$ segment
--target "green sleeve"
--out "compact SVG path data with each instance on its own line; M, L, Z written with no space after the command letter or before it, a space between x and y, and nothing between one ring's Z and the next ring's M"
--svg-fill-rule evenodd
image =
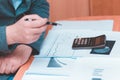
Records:
M49 2L48 4L47 0L33 0L31 5L30 12L32 14L37 14L42 17L44 18L48 18L49 16Z
M2 55L6 54L11 50L9 50L6 38L6 27L4 26L0 26L0 55Z

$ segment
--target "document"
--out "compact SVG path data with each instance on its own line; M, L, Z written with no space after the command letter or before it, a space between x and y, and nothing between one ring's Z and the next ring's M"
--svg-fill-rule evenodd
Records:
M72 75L71 77L72 73L71 75L72 71L71 70L73 66L73 63L78 59L76 58L55 58L51 57L53 58L35 58L32 63L28 70L26 71L22 79L23 80L40 80L38 79L45 80L57 80L55 79L60 80L72 80Z
M120 75L120 58L118 57L82 57L80 58L35 58L35 59L28 70L25 73L22 79L23 80L119 80L120 78L119 73Z
M120 44L120 37L118 37L120 34L120 32L114 32L112 31L113 25L113 20L100 20L96 21L58 21L58 23L62 24L62 28L61 26L53 27L53 29L49 31L40 49L40 51L39 55L34 56L34 59L28 70L24 73L22 80L116 80L120 78L119 76L120 72L119 68L120 66L120 58L119 60L120 55L119 52L120 48L118 47ZM75 38L94 37L100 35L105 35L106 37L106 43L104 48L84 49L72 49L72 45ZM112 75L115 74L117 75Z
M120 44L120 37L118 37L120 34L120 32L105 31L101 31L85 30L53 30L49 32L46 38L43 43L43 45L40 50L40 54L34 57L62 57L66 58L77 57L87 57L87 56L91 57L95 56L96 57L104 57L102 56L114 57L116 56L117 57L119 56L120 58L120 54L118 53L120 48L118 47ZM99 49L78 49L76 50L72 49L72 45L75 38L93 37L101 35L104 35L102 34L106 35L106 44L105 48Z
M87 57L85 58L85 57L77 60L76 61L74 65L77 65L73 68L76 69L72 71L75 71L72 73L76 73L74 75L74 77L77 77L77 80L120 80L120 74L119 76L120 72L120 68L119 70L120 66L120 58L115 58L117 57L112 58L108 57L110 58L106 57Z
M56 26L53 26L52 30L63 30L67 29L68 30L69 29L74 30L72 29L77 30L79 29L80 30L94 30L101 31L99 30L104 31L102 30L107 31L112 31L113 27L113 25L114 21L112 20L76 20L78 21L74 20L63 20L65 21L61 20L63 21L57 21L57 23L61 24L59 27L59 24L56 28Z
M46 80L82 80L115 80L120 78L119 76L120 72L119 68L120 66L119 62L120 62L119 58L120 56L119 52L120 48L119 49L120 41L120 37L118 37L120 34L120 32L104 31L83 30L51 30L48 34L44 41L42 46L40 50L40 54L36 56L34 56L35 58L32 63L28 70L25 72L23 77L22 80L37 80L41 79ZM82 49L74 50L72 49L72 45L74 38L79 37L92 37L100 35L102 34L106 35L106 41L107 39L106 45L104 49ZM115 74L117 75L112 75Z
M22 80L75 80L70 78L71 77L61 76L53 76L41 75L25 75Z

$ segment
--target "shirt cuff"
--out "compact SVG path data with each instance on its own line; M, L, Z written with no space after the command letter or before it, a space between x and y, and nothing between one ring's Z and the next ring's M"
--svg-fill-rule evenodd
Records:
M6 28L7 27L3 26L1 27L0 28L0 53L8 53L10 51L8 47L6 36Z

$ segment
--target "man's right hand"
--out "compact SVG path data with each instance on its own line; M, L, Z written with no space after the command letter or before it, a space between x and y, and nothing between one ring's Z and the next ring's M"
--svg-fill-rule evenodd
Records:
M45 25L47 21L47 18L42 18L39 16L34 14L32 15L27 15L22 18L14 24L9 26L7 26L6 31L6 33L8 45L16 43L22 43L29 44L34 42L37 41L42 33L43 32L46 30L46 25ZM31 19L31 21L25 21L25 19ZM33 22L32 20L33 18Z

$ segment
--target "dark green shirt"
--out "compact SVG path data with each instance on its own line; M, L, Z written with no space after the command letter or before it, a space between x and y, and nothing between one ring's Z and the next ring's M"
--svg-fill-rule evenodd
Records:
M45 0L23 0L22 2L16 10L15 9L12 3L12 0L0 0L0 55L2 54L6 54L13 49L14 49L14 47L18 44L11 45L10 47L7 43L6 38L6 26L13 24L22 17L26 14L26 15L29 14L37 14L42 17L44 18L48 18L49 16L49 5L47 1ZM29 45L31 46L38 51L39 51L40 47L41 44L44 38L44 34L41 36L40 36L39 40Z

